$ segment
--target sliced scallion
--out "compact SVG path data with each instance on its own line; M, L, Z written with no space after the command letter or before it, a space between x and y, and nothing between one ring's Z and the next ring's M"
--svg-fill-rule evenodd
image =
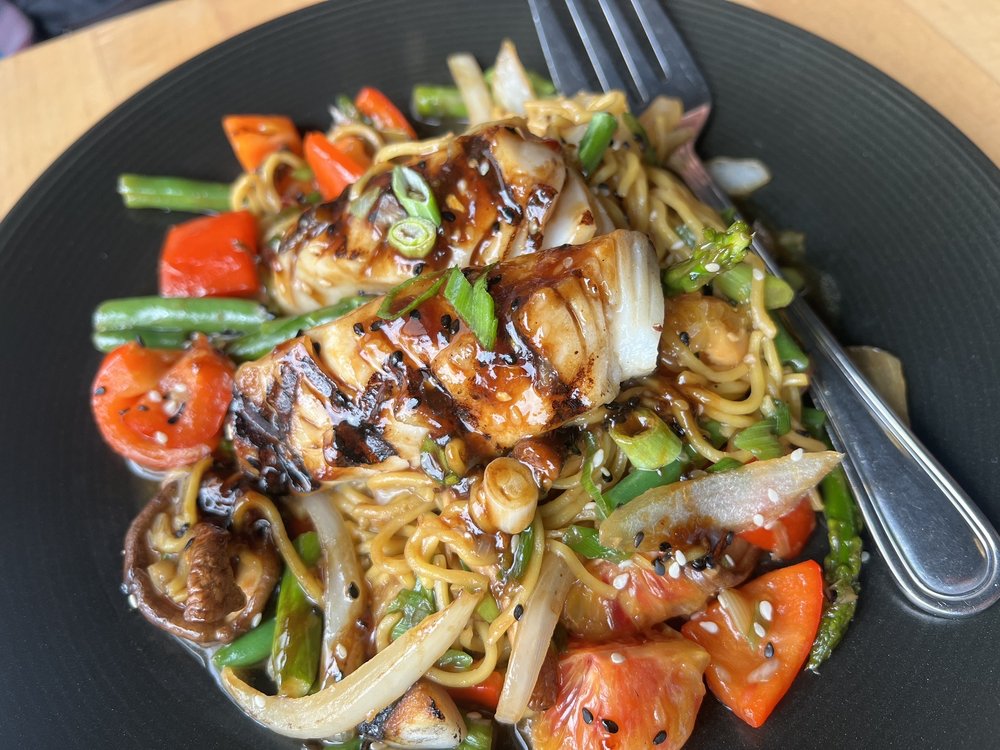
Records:
M597 443L592 433L584 432L586 447L585 456L581 472L581 485L594 502L601 517L605 518L614 510L603 495L600 489L593 480L594 463L597 450Z
M563 542L580 555L589 559L605 559L615 562L620 562L628 558L619 550L606 547L598 542L598 533L596 529L575 525L571 525L563 534Z
M784 451L775 433L775 427L773 419L766 419L753 424L736 434L733 439L733 445L738 449L748 451L760 460L764 460L781 457Z
M719 473L739 468L743 465L740 461L730 457L726 457L710 466L706 470L707 472L714 473Z
M791 418L789 408L785 402L780 400L775 400L774 412L771 417L773 421L775 433L779 436L787 434L791 429Z
M388 241L402 256L415 259L424 258L433 250L437 237L437 228L433 223L424 218L413 216L408 216L393 223L388 232Z
M752 282L753 267L746 262L738 264L716 277L712 283L714 288L733 301L740 303L745 303L749 301ZM764 284L764 293L765 305L767 309L777 309L785 307L793 300L795 293L791 286L784 280L771 274L766 274Z
M455 649L448 649L437 662L437 666L440 668L450 669L454 671L467 671L472 665L474 660L469 654L464 651Z
M647 132L643 126L632 112L624 112L621 119L632 135L643 155L643 160L647 163L652 164L656 162L655 153L653 149Z
M415 170L408 167L398 166L393 169L391 186L394 194L409 216L421 218L430 222L436 227L441 225L441 215L435 198L427 181Z
M628 458L634 467L645 470L656 470L677 459L683 447L682 441L656 413L649 409L641 407L632 411L624 421L614 425L610 431L611 437Z
M484 269L475 284L471 284L466 278L462 270L456 267L451 269L444 287L443 295L451 304L460 318L464 321L485 349L491 350L496 342L498 323L495 313L494 301L487 289L488 278L490 273L490 268Z
M578 154L580 165L585 175L591 173L599 165L606 150L610 144L617 127L617 119L612 115L605 112L597 112L593 116L579 145Z
M779 321L773 320L778 331L773 340L777 354L782 363L791 367L797 372L804 372L809 368L810 364L809 358L794 339Z
M394 320L406 315L438 293L446 280L442 274L434 274L430 276L418 276L405 281L395 287L387 293L377 312L378 317L387 320ZM426 283L427 287L408 304L397 311L393 311L393 306L396 299L411 287L420 283Z

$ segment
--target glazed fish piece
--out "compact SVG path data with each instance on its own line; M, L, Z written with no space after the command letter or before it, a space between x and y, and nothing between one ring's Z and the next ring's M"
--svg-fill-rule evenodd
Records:
M263 359L242 365L236 375L231 433L242 467L269 489L308 491L324 483L360 478L371 472L418 466L426 437L439 442L460 435L481 455L493 455L510 448L521 439L548 432L572 418L615 399L621 382L654 370L664 307L655 254L647 238L638 232L617 231L584 244L509 259L492 268L466 271L470 281L485 272L498 319L498 336L493 350L486 350L440 294L427 299L410 314L390 321L378 318L381 297L340 319L282 344ZM391 302L394 310L401 309L431 283L432 277L413 284Z
M553 141L539 139L516 127L494 124L468 134L448 139L432 154L410 158L406 164L421 174L429 184L444 218L435 247L425 259L406 258L386 241L391 223L407 215L391 190L391 172L385 172L372 177L356 200L351 201L347 192L335 201L310 208L265 258L270 292L286 312L303 313L325 306L355 292L384 292L420 272L456 266L483 266L514 256L567 243L579 243L612 229L611 223L573 168L566 165L560 147Z

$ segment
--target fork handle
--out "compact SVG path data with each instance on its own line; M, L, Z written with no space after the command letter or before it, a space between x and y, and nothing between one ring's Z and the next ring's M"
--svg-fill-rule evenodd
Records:
M844 467L870 533L902 592L915 606L931 614L952 618L980 613L1000 598L1000 537L978 508L867 381L822 321L803 300L796 298L785 311L785 318L810 356L813 369L810 393L828 416L834 446L846 454ZM732 209L732 202L711 180L694 150L691 142L676 151L671 163L695 194L716 210ZM780 269L766 248L755 239L753 247L772 273L780 276Z

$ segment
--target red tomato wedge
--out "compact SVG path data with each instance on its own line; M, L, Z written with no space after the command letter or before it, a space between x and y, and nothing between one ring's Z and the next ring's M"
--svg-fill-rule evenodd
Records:
M740 633L729 613L717 602L691 618L682 628L683 634L706 649L712 657L706 673L708 685L717 698L752 727L761 726L790 687L809 653L819 625L823 604L823 578L821 566L811 560L765 574L738 589L738 593L753 612L754 621L763 627L764 635Z
M306 135L304 143L305 157L311 169L324 201L334 200L350 185L357 181L370 165L367 156L360 156L354 147L343 149L331 143L322 132L311 132Z
M499 672L493 672L483 682L473 686L458 688L448 688L448 692L455 701L460 705L467 708L480 708L495 711L498 703L503 684L503 674Z
M365 87L360 90L354 102L359 112L369 118L377 129L384 131L396 131L404 133L411 138L416 138L416 134L407 119L385 94L372 87Z
M159 269L160 295L167 297L204 297L208 296L253 297L258 294L260 285L257 267L257 230L255 217L248 212L240 211L195 219L172 227L168 233L161 254Z
M739 537L762 549L769 551L778 559L791 559L800 554L814 531L816 523L816 515L807 497L793 510L779 519L769 527L763 527L740 533Z
M106 442L120 455L150 469L163 470L189 465L211 453L218 444L231 396L234 367L231 362L210 346L204 338L198 338L189 350L183 352L149 349L136 342L125 344L106 355L93 383L91 403L96 422Z
M690 735L705 692L702 675L709 661L708 654L698 646L669 632L644 640L636 639L599 645L576 644L559 657L559 692L556 704L529 722L532 750L599 750L645 748L679 749Z
M246 173L255 171L269 155L282 149L286 149L298 155L302 154L302 145L299 132L289 117L275 115L230 115L223 118L222 125L235 155Z

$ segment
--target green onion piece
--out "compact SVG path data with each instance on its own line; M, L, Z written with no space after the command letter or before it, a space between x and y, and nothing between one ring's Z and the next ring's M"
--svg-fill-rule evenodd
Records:
M649 164L654 164L656 160L655 153L653 149L647 132L635 115L627 111L622 114L622 120L626 127L630 132L643 155L643 160Z
M443 285L445 280L444 276L440 273L416 276L401 283L387 293L376 314L382 319L391 321L409 314L413 310L437 294ZM408 304L398 311L393 311L392 308L396 298L413 286L424 282L428 286Z
M476 719L467 716L466 720L467 732L466 737L456 750L490 750L492 746L492 735L493 725L491 720L482 718Z
M789 266L782 266L781 271L783 277L794 292L802 292L806 286L806 280L801 270L795 267Z
M467 280L461 269L456 267L451 269L444 288L443 295L451 304L460 318L466 323L484 349L492 350L496 340L498 323L495 313L494 301L487 289L488 278L492 267L484 268L474 285Z
M774 420L768 419L758 422L746 428L735 435L733 439L733 445L740 450L746 450L761 460L776 458L783 455L784 451L775 433Z
M335 107L345 118L359 122L363 119L361 114L351 98L344 94L340 94L335 99Z
M555 96L557 92L556 86L550 79L532 70L527 70L526 73L535 94L537 98L545 98Z
M773 320L777 333L773 340L778 356L782 363L791 367L797 372L804 372L809 368L810 364L809 358L794 339L779 321Z
M827 419L826 413L822 410L810 407L803 407L801 417L802 424L810 433L814 437L818 439L826 439L825 427Z
M682 441L654 411L643 407L632 410L625 421L613 425L610 431L611 437L637 469L656 470L677 459L683 447Z
M534 543L534 537L535 529L533 525L528 527L518 535L518 543L516 548L513 552L513 556L510 568L506 572L506 579L518 579L522 578L527 569L532 556Z
M571 525L563 534L563 542L581 556L590 559L605 559L615 562L621 562L629 557L619 550L606 547L598 542L598 533L596 529L575 525Z
M322 618L308 599L291 570L287 566L282 576L275 612L275 627L271 651L270 670L280 695L298 698L308 694L317 677L321 655L322 629ZM305 532L295 539L294 546L303 563L308 567L315 565L320 558L322 549L316 532Z
M739 303L747 303L750 298L753 268L750 264L745 262L738 264L716 277L713 282L713 287L730 299ZM768 273L765 277L764 286L765 308L770 309L777 309L787 307L794 298L795 293L791 286L784 280Z
M710 466L706 470L707 472L714 473L719 473L739 468L744 465L739 461L730 457L726 457Z
M597 112L592 117L578 148L578 156L582 171L585 175L589 175L599 165L606 150L610 144L618 125L615 116L605 112Z
M774 412L770 418L773 420L775 433L779 436L787 434L791 429L791 418L789 408L785 402L780 400L775 400Z
M431 614L436 611L434 599L432 591L423 587L421 582L418 578L413 589L402 589L388 606L387 612L392 613L399 612L403 615L394 626L391 633L391 639L395 640Z
M453 486L459 482L460 478L450 467L443 447L428 435L421 445L420 463L421 467L428 476L446 486Z
M732 224L736 218L736 211L734 207L730 207L723 209L720 213L720 217L726 225Z
M594 461L597 451L597 443L592 433L584 432L586 446L585 457L581 472L581 484L585 490L595 503L599 514L602 518L606 518L614 510L603 495L600 489L593 480Z
M743 221L736 221L723 233L710 228L705 229L704 242L692 252L691 257L667 268L663 273L663 282L668 295L694 292L711 282L721 273L741 262L751 241L750 228Z
M492 594L487 593L477 607L476 612L483 620L489 623L493 622L500 614L500 609L495 599Z
M655 471L636 470L627 475L608 491L604 493L604 498L612 509L619 507L629 502L650 489L674 483L679 480L683 470L684 460L677 460Z
M212 658L214 665L220 669L224 667L243 668L253 666L263 661L270 656L276 622L273 617L218 649Z
M474 660L471 655L462 650L452 649L448 649L439 659L436 664L439 668L450 669L454 671L464 671L469 669L472 665Z
M392 223L387 235L389 243L401 254L405 257L413 259L425 258L434 248L437 238L437 229L434 224L424 218L409 216Z
M706 434L712 446L718 449L725 445L728 440L727 436L722 433L722 424L716 420L712 419L705 419L700 424L703 430Z
M291 174L295 180L303 182L309 182L313 180L314 174L311 168L307 166L302 166L293 170Z
M393 192L400 203L410 216L424 219L430 222L436 227L441 226L441 215L435 198L428 183L423 176L415 170L408 167L398 166L393 169L391 183Z
M123 174L118 177L117 190L126 207L138 209L156 209L202 213L210 213L230 211L230 184L185 179L176 177L150 176L133 174Z
M417 119L427 120L460 119L468 117L468 111L460 92L455 86L417 85L412 88L411 103L411 109Z
M362 739L358 736L342 742L322 745L322 750L361 750L362 746Z
M348 210L351 216L359 218L367 216L370 212L376 200L379 196L381 192L379 188L374 186L367 189L358 197L350 201Z
M318 191L312 191L304 196L305 202L311 205L317 205L322 202L322 194Z

